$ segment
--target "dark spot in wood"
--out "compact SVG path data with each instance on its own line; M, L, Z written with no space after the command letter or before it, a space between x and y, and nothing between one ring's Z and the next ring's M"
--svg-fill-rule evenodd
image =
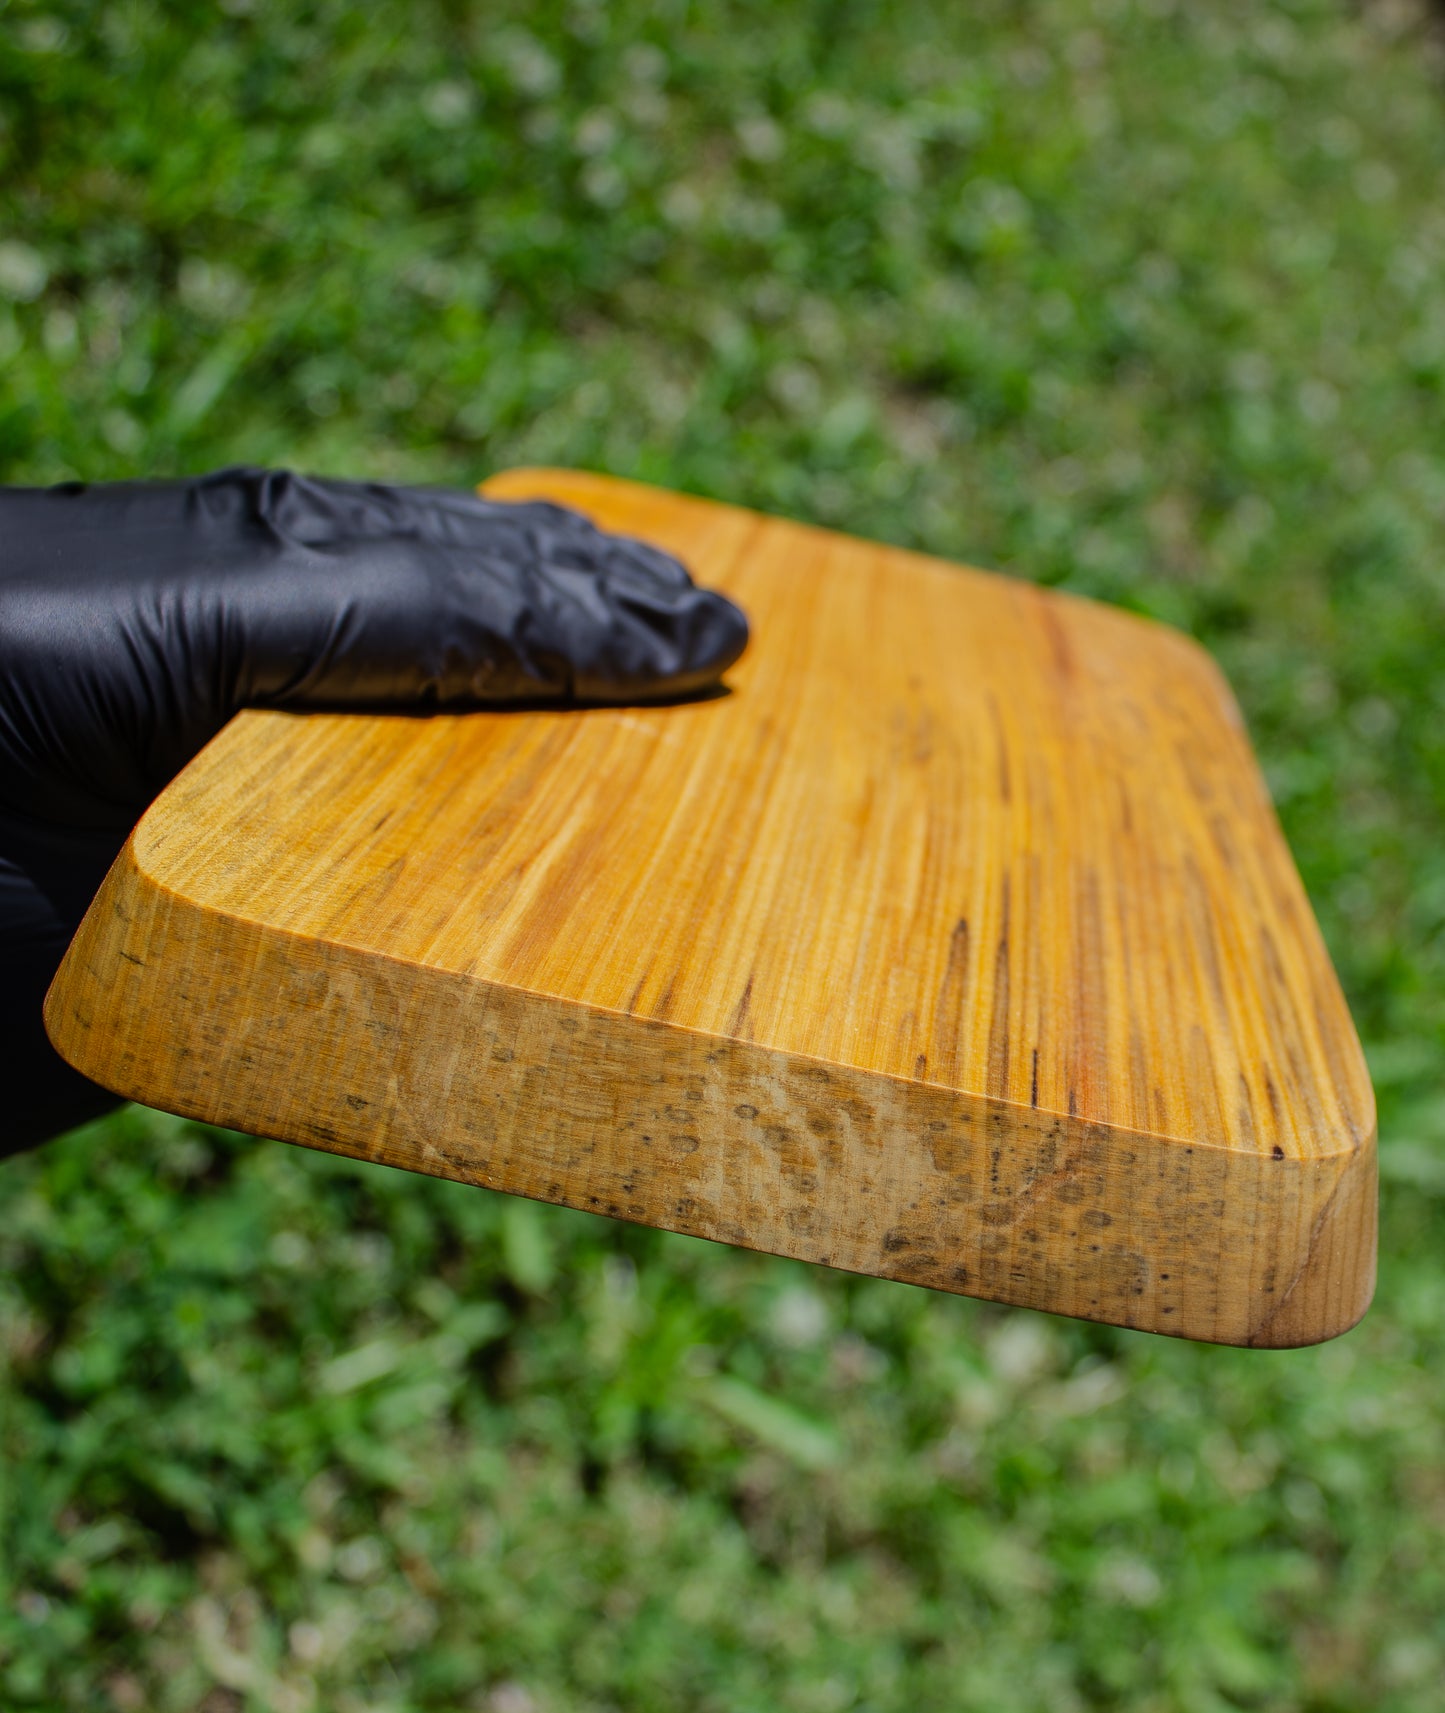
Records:
M895 1253L911 1247L911 1240L903 1233L897 1229L886 1232L881 1242L885 1253Z
M996 740L1000 795L1005 803L1011 802L1011 780L1008 759L1008 750L1001 717L996 697L991 692L988 698L991 718Z
M990 1093L1004 1098L1008 1095L1009 1045L1009 1010L1010 980L1008 956L1009 950L1011 899L1010 876L1003 876L1001 908L1002 924L996 949L987 1066L987 1086Z
M1281 1160L1285 1158L1285 1154L1283 1148L1277 1144L1272 1149L1272 1158L1276 1160Z
M959 916L951 933L947 960L937 996L931 1051L937 1080L947 1084L956 1084L959 1070L959 1052L967 1006L969 980L970 934L967 917ZM920 1054L917 1076L922 1079L925 1056Z
M755 1120L758 1116L758 1108L748 1103L741 1103L734 1107L735 1116L747 1121Z

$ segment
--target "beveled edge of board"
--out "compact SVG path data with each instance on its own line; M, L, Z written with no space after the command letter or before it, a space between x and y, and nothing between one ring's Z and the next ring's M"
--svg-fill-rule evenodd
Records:
M1128 1131L589 1006L297 934L203 906L148 873L141 854L145 820L127 843L76 935L45 1002L46 1029L71 1065L119 1095L211 1123L785 1256L1006 1303L1203 1341L1276 1348L1316 1343L1350 1329L1370 1305L1377 1261L1375 1139L1299 1160ZM325 1111L305 1094L320 1082L334 1094Z

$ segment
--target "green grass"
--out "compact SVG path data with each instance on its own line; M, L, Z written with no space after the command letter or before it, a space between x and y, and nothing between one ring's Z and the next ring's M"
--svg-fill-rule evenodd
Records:
M1445 444L1445 72L1423 13L1383 0L1217 8L1125 0L947 7L911 0L279 4L11 3L0 8L0 479L186 472L242 459L393 478L468 482L509 463L552 460L638 476L1009 569L1170 619L1206 641L1234 681L1373 1062L1382 1112L1382 1269L1377 1305L1357 1332L1310 1352L1236 1353L1089 1327L718 1249L132 1111L1 1168L0 1706L19 1709L751 1713L1437 1711L1445 1678Z

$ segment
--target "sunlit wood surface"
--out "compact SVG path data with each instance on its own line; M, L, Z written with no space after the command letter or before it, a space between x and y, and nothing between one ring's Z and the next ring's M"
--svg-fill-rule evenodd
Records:
M872 1274L1194 1338L1281 1346L1327 1338L1358 1319L1374 1285L1375 1109L1356 1036L1225 681L1198 646L1163 626L1021 582L647 487L577 473L517 471L488 485L497 497L551 497L674 551L749 611L754 641L721 697L675 707L410 718L244 714L173 784L142 821L71 949L46 1008L56 1045L87 1074L128 1096L225 1125Z

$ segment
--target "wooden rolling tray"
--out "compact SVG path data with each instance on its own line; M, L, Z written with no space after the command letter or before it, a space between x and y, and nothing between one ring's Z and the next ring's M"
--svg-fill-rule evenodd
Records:
M673 551L751 614L754 641L718 698L665 707L408 718L244 713L172 784L139 824L76 937L46 1004L53 1041L82 1072L125 1096L223 1125L842 1268L1195 1339L1274 1346L1316 1342L1354 1324L1373 1291L1376 1181L1373 1094L1343 999L1227 686L1205 652L1172 630L1102 606L886 547L620 481L558 471L513 471L487 485L496 498L552 498Z

